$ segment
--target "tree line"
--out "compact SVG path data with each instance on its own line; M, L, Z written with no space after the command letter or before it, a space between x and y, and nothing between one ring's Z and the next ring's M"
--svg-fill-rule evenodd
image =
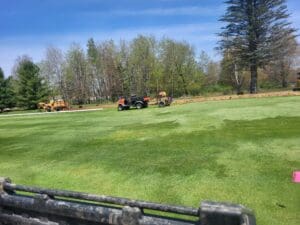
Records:
M175 97L192 94L192 95L199 94L206 82L205 80L208 73L216 73L210 76L217 76L218 65L207 56L207 62L201 66L197 63L194 47L184 41L180 42L170 39L165 39L158 41L153 37L140 35L130 42L121 41L118 45L112 40L95 43L94 39L89 39L87 43L86 52L79 44L73 44L68 51L64 54L57 48L51 47L47 49L46 57L40 64L41 72L50 85L53 95L61 94L65 99L71 99L79 104L92 100L98 101L103 100L115 101L120 96L138 95L143 96L155 96L159 90L165 90L171 95ZM215 67L217 71L212 72L209 67Z
M157 41L154 37L140 35L131 41L121 41L117 44L112 40L97 42L92 38L88 40L85 49L78 44L72 44L68 50L64 52L58 48L52 46L47 48L44 59L36 64L27 56L21 56L16 61L11 78L13 91L16 96L23 96L15 98L17 105L28 108L34 108L29 101L27 107L23 103L22 98L38 100L42 101L48 96L49 99L59 96L65 100L74 104L83 104L93 102L115 101L121 96L127 96L134 95L155 97L159 91L163 90L167 92L170 96L177 97L185 95L198 95L207 91L214 86L216 90L218 85L219 64L215 62L203 51L197 60L194 46L184 41L177 41L167 38ZM39 90L34 89L33 86L37 87L36 82L40 84ZM27 90L35 90L31 92L27 96ZM28 96L31 94L37 96Z
M247 89L252 93L256 93L259 88L287 87L293 70L292 64L299 53L295 31L287 21L288 13L284 0L228 0L226 13L220 20L226 23L219 35L220 39L217 50L221 53L222 59L218 62L214 61L203 51L197 56L195 47L185 41L178 41L168 38L158 40L152 36L140 35L130 41L121 41L117 43L112 40L97 42L92 38L88 40L85 48L78 44L72 44L66 52L52 46L47 48L44 59L36 64L27 56L19 57L16 61L12 76L5 80L2 69L0 75L1 94L0 109L17 105L24 108L35 108L38 101L45 101L58 96L73 104L82 104L94 102L115 101L121 96L139 95L155 97L159 91L164 90L171 96L176 97L187 95L199 95L209 92L236 93L241 94Z

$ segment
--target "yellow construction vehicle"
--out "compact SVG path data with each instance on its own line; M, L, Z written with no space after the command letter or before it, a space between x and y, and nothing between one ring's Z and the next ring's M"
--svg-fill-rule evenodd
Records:
M69 108L67 103L64 100L60 99L58 100L52 100L48 103L46 103L42 102L38 103L38 109L43 110L49 112L65 110Z

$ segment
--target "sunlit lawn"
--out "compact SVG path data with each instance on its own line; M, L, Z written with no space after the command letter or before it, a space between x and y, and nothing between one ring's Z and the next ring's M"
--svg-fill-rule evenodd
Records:
M118 112L114 109L105 109L101 111L64 114L54 114L8 117L0 117L0 176L9 176L16 183L118 196L174 204L179 204L198 207L201 200L226 201L243 204L255 210L259 225L298 225L300 220L300 186L291 182L292 171L300 168L300 97L279 97L277 98L249 99L189 104L160 109L155 107L147 109Z

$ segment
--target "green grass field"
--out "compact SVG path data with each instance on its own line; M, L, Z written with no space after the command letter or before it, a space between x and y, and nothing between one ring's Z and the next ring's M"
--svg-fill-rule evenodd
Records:
M160 109L156 108L118 112L114 109L106 109L102 111L10 117L0 117L0 176L9 176L16 183L118 196L174 204L179 204L198 207L200 201L207 200L226 201L243 204L255 211L259 225L298 225L300 220L300 184L291 183L292 170L300 169L300 97L279 97L275 98L248 99L213 102L195 103Z

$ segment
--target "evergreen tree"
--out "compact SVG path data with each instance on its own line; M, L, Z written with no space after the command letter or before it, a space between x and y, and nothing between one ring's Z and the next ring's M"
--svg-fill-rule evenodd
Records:
M2 82L4 79L4 73L1 67L0 68L0 81Z
M40 75L39 74L39 67L32 62L32 61L27 59L20 62L17 68L17 97L18 105L27 109L36 109L37 105L39 102L44 100L47 95L48 90Z
M87 43L87 52L88 60L92 65L96 65L97 64L97 60L99 59L97 48L93 38L90 38Z
M10 108L14 106L14 94L13 89L11 83L11 79L10 77L6 79L5 79L3 71L0 66L0 112L1 112L6 108Z
M275 49L281 47L283 43L282 39L288 36L292 36L295 30L290 27L290 23L286 20L289 16L285 0L229 0L225 2L228 5L226 14L220 19L223 22L227 23L220 35L222 39L220 42L220 49L224 53L229 50L231 51L235 60L239 64L244 64L244 67L250 69L251 76L250 87L250 93L257 93L257 84L258 68L268 63L274 57Z
M5 100L6 98L6 93L5 80L3 71L1 67L0 68L0 112L2 112L4 108L6 108Z

